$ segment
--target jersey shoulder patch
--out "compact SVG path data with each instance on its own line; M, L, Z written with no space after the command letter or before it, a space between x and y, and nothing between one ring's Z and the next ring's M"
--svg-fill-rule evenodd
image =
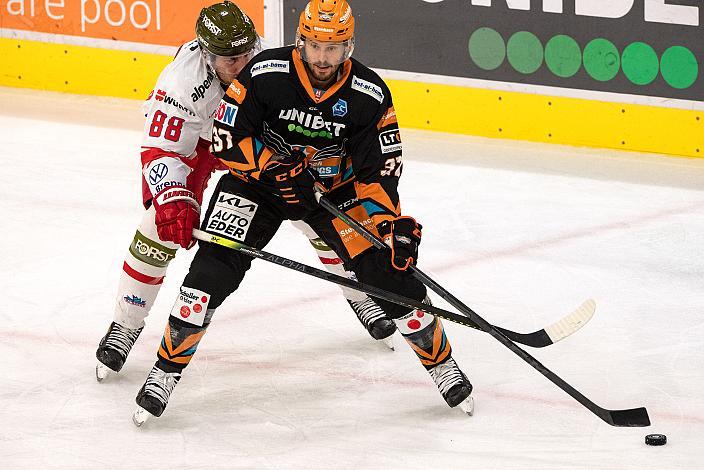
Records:
M362 93L369 95L380 103L383 103L384 99L384 93L381 87L371 82L358 77L357 75L353 75L351 84L351 88Z
M251 78L265 73L277 72L288 73L290 72L290 64L288 60L273 60L267 60L254 64L251 69Z

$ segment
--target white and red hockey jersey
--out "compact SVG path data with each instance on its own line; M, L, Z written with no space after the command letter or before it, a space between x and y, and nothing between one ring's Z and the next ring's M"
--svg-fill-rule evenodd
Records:
M173 61L162 71L152 91L142 107L146 118L141 152L143 176L143 202L147 208L155 195L169 187L185 187L194 192L199 205L202 201L202 193L212 172L225 167L210 154L209 150L214 114L224 93L224 89L213 71L206 64L197 41L193 40L181 46Z

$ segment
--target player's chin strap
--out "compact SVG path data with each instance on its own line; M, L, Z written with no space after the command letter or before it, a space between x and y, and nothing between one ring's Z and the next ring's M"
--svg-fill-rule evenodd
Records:
M195 229L192 236L196 239L239 251L249 256L260 259L358 291L412 309L416 309L471 328L479 329L470 319L463 315L448 311L366 284L362 283L273 254L252 247L245 244ZM549 327L530 333L519 333L496 326L494 327L514 341L536 348L546 347L562 339L583 326L594 314L595 304L591 300L584 303L576 310ZM555 340L545 332L549 329L555 329L555 325L574 325L574 330L563 328L564 335ZM577 317L584 319L578 323L570 320Z
M607 423L613 426L640 427L649 426L650 422L647 411L644 407L622 410L607 410L597 405L554 373L517 345L501 330L492 325L437 283L415 266L412 265L408 268L416 278L457 309L476 325L476 327L489 334L593 413ZM316 188L316 198L322 207L353 229L378 249L389 250L388 246L378 237L327 199L322 192Z

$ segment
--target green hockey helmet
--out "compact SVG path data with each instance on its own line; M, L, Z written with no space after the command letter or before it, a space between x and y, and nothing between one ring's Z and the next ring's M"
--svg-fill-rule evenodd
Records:
M200 13L195 28L197 39L202 48L216 56L230 57L244 55L261 49L260 39L257 33L253 22L238 6L229 1L225 1L203 8Z

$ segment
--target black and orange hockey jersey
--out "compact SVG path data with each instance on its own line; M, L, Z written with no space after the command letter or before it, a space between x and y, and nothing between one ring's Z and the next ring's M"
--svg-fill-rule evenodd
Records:
M265 166L298 150L304 152L311 168L315 169L324 185L332 191L343 185L353 184L359 201L376 224L401 214L397 187L402 168L402 147L396 116L388 87L377 74L354 59L347 60L340 69L340 79L323 94L312 88L298 51L291 46L265 51L256 56L228 89L215 114L212 145L213 154L223 160L233 174L250 182L269 186Z

